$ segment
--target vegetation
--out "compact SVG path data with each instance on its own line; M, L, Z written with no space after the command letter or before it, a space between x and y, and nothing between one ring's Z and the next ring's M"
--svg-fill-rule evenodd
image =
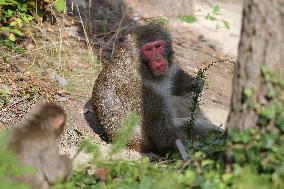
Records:
M283 105L284 101L279 99L277 95L273 95L273 106L262 107L258 117L267 121L262 121L260 127L263 129L232 130L226 135L218 133L211 133L206 140L194 143L195 148L190 147L190 159L187 163L182 162L177 154L169 154L168 159L164 161L153 162L147 157L137 161L116 160L112 159L112 155L123 148L126 140L139 119L134 115L128 117L125 121L125 130L120 135L114 144L108 158L101 158L101 153L98 146L87 140L82 143L80 150L93 154L93 159L86 165L74 171L72 175L66 183L56 185L55 188L170 188L232 188L283 188L284 184L284 162L283 113L280 109ZM16 164L12 157L1 149L0 168L2 174L8 171L14 174L19 173L13 171ZM274 85L273 90L283 90L282 83L283 79L275 76L276 73L263 68L263 73L267 79L266 81ZM278 129L271 129L270 124L274 122ZM3 179L3 175L0 174L0 179Z
M284 184L284 151L283 122L282 118L277 118L284 112L280 110L284 102L274 95L274 101L278 101L279 104L273 108L270 106L262 107L262 111L267 113L259 113L259 118L269 120L260 125L261 129L248 129L243 131L235 130L231 130L228 134L224 135L219 133L211 133L206 140L195 142L194 147L190 146L190 160L185 163L179 160L178 154L169 154L168 160L156 162L151 162L148 157L138 161L131 161L107 159L101 159L99 155L100 153L97 147L86 141L82 147L86 152L91 152L94 154L93 159L86 167L76 170L66 184L57 186L60 188L170 188L249 188L283 188ZM270 77L266 76L268 82L274 86L274 90L283 90L282 83L284 78L275 77L276 73L263 68L263 75L270 73ZM275 123L278 129L271 129L270 124ZM124 132L128 133L129 130ZM116 146L122 146L114 144Z
M216 22L216 23L218 27L218 24L222 23L222 24L225 28L229 30L230 29L230 25L229 22L223 19L220 19L218 16L222 15L220 11L221 10L219 5L217 4L213 6L212 11L207 13L207 15L200 15L200 17L204 18L209 21ZM176 18L182 21L190 24L193 23L198 22L198 20L197 16L193 15L178 15ZM146 19L146 22L156 23L160 24L164 24L164 25L168 23L168 18L166 17L160 16L162 17L152 18Z
M3 86L3 88L1 85L0 92L0 108L1 108L10 102L9 93L9 89L7 87Z
M17 37L24 36L25 34L23 29L25 25L29 23L33 20L40 22L46 17L52 15L51 9L52 9L53 4L56 11L60 12L64 12L66 8L65 5L65 0L38 0L40 1L30 0L27 1L23 0L0 0L0 34L6 35L10 41L15 41Z
M30 187L22 183L10 178L16 177L30 170L20 167L19 163L12 153L6 149L5 144L7 140L7 135L2 133L0 136L0 151L1 155L0 160L0 188L11 189L17 188L18 189L29 189Z
M262 66L262 73L265 79L265 85L269 86L266 96L269 101L265 106L253 97L256 89L250 88L245 90L244 95L248 100L248 106L258 114L258 127L244 130L231 129L228 133L210 133L206 139L201 141L194 141L188 146L189 162L182 162L178 153L169 153L166 160L153 161L146 157L138 161L117 160L112 157L124 148L128 138L139 119L135 114L128 116L124 123L125 127L115 141L107 157L102 157L99 146L94 144L89 140L84 140L78 152L83 151L92 155L92 160L87 164L75 170L67 182L57 184L54 188L62 189L75 188L175 188L221 188L231 188L235 189L252 188L272 188L279 189L284 187L284 101L283 97L284 85L284 78L276 71L271 70L266 66ZM21 0L0 0L0 32L9 39L0 43L13 49L18 49L11 41L15 41L19 37L25 35L23 28L32 21L39 22L47 15L53 14L47 10L54 6L57 11L65 11L65 0L57 0L25 1ZM27 171L20 166L15 158L5 147L6 135L2 133L0 139L0 188L11 189L17 188L25 189L30 187L9 178L17 177ZM227 21L217 19L221 8L217 5L204 17L208 20L222 22L226 28L230 28ZM5 86L0 85L0 108L9 103L11 90ZM63 75L71 81L69 90L74 91L78 85L82 85L84 77L78 83L78 78L73 82L68 74L75 72L85 74L84 70L72 69ZM194 107L191 111L189 129L191 133L195 123L194 113L198 104L198 93L194 101ZM196 16L184 15L177 18L189 23L197 21ZM38 89L32 88L24 94L35 100ZM205 74L207 68L197 73L201 79L206 79ZM167 23L167 18L159 18L154 22ZM89 60L83 60L79 62L94 62Z
M220 22L224 25L225 28L229 30L230 28L229 22L223 19L219 19L218 16L221 15L220 11L220 7L217 3L216 5L214 5L211 12L207 13L207 15L205 17L206 20L213 21L217 23L221 23ZM181 15L177 16L177 18L185 22L189 23L193 23L197 21L198 21L197 17L192 15Z

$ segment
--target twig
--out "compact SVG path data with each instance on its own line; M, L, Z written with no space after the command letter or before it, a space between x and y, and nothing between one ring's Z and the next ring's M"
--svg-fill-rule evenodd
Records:
M86 29L84 25L84 23L82 19L80 11L78 5L76 5L79 17L83 30L86 41L88 48L88 50L91 56L92 60L93 64L94 63L96 58L95 57L93 54L92 47L91 47L89 39L87 33Z
M115 45L117 40L118 34L122 31L119 31L119 29L121 26L121 25L123 22L125 16L125 12L124 12L122 17L119 23L117 31L115 35L115 39L113 45L111 56L112 58L114 53L115 47Z
M62 41L63 43L62 36L62 31L60 26L58 22L56 22L57 24L57 26L59 30L59 40L60 38L59 46L59 50L58 57L59 65L61 65L61 59L62 55L61 57L62 47ZM56 15L52 7L50 7L52 13L55 18L56 18Z
M196 92L193 97L193 101L192 106L189 111L190 112L189 121L188 127L192 144L193 147L193 128L196 120L195 119L196 110L197 110L199 103L199 97L201 96L202 90L201 90L197 92ZM228 62L233 64L236 62L230 59L227 58L223 59L219 59L215 61L213 61L208 65L204 68L198 70L196 79L199 80L206 80L206 73L210 67L211 67L217 64L218 63L223 62L221 63Z

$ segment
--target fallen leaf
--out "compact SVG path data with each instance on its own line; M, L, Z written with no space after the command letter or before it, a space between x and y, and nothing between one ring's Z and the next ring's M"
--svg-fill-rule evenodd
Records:
M96 168L95 173L96 176L102 181L106 181L107 177L109 173L109 169L107 168Z

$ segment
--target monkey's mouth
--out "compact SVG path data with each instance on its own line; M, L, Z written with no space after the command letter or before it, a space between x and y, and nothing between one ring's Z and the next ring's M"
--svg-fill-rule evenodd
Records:
M166 72L166 68L167 68L165 64L162 64L156 67L157 72L161 73L159 74L164 74Z

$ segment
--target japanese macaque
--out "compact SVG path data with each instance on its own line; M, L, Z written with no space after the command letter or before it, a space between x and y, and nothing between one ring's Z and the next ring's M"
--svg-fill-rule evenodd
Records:
M7 148L14 152L22 165L26 167L31 167L34 171L31 173L26 173L19 179L22 181L30 185L34 188L48 188L56 182L66 179L72 170L72 165L71 161L68 157L59 154L59 149L56 141L58 137L62 132L66 121L66 116L63 109L59 106L52 103L46 104L37 104L31 111L31 113L26 120L25 120L12 130L7 144Z
M92 102L95 115L111 141L122 127L122 120L131 112L135 112L141 117L141 121L132 135L128 142L128 147L143 152L154 152L163 155L172 150L178 148L184 160L186 157L179 145L188 142L188 134L186 130L186 124L175 125L174 117L172 107L173 103L173 95L181 95L187 92L202 90L203 83L188 75L173 62L173 54L171 38L168 32L163 26L155 24L150 24L143 26L139 26L132 30L128 36L125 42L108 64L105 65L99 75L94 86L92 97Z

